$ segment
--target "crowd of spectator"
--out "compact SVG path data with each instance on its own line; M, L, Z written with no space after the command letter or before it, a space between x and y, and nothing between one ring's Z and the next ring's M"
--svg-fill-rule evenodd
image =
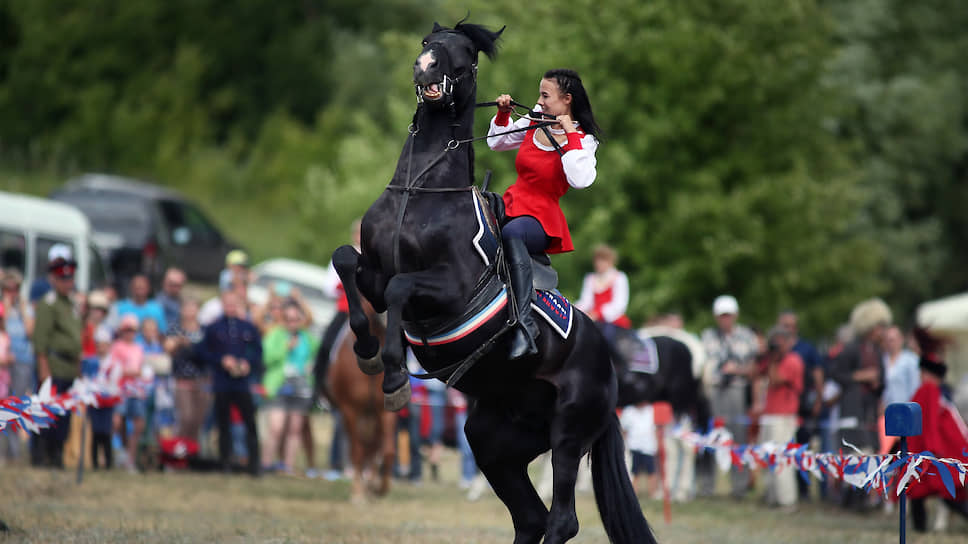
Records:
M661 326L663 330L679 330L677 338L700 343L706 359L701 382L712 409L712 420L697 422L681 416L677 424L701 430L725 427L738 444L789 443L806 444L814 452L833 452L847 448L846 442L869 454L882 454L898 450L893 438L884 436L884 410L889 404L908 401L918 396L923 377L937 383L937 372L927 374L921 343L894 323L890 308L879 298L859 302L828 344L821 348L801 336L796 310L781 310L772 324L761 328L741 323L739 301L728 293L711 301L715 325L702 331L698 338L683 330L683 319L677 314L666 314L650 320L649 327ZM878 504L891 509L892 503L864 490L829 479L802 478L795 470L752 470L734 465L730 468L726 492L734 499L744 499L760 488L763 503L787 511L795 511L800 500L828 500L851 510L868 511ZM629 298L626 276L616 268L618 253L604 245L594 251L594 271L584 279L582 295L575 304L597 322L607 338L613 336L615 327L629 327L625 314ZM658 496L653 479L656 472L656 429L649 405L623 407L622 421L631 455L631 467L636 487L648 496ZM713 451L699 451L693 472L668 461L676 474L669 474L672 498L684 501L696 496L713 496L722 482ZM968 448L968 426L949 425L955 438L948 449L954 458L966 459ZM692 461L683 448L670 436L670 454L681 462ZM957 500L947 502L954 511L968 515L968 503L961 499L964 489ZM640 489L639 475L647 476L646 489ZM923 507L920 503L921 520L915 525L924 530ZM926 416L925 425L933 425Z
M128 298L118 299L113 289L76 293L73 278L76 266L68 246L54 245L48 255L48 278L25 291L19 271L3 270L0 283L0 396L31 394L47 378L55 391L65 391L80 374L117 382L124 396L118 407L89 409L91 461L95 468L121 466L130 472L151 467L138 456L163 437L178 437L201 444L216 443L208 452L222 470L293 473L301 447L308 476L324 474L316 469L311 414L321 403L319 383L337 334L331 327L321 341L308 332L314 316L296 288L275 284L265 305L251 305L246 294L250 276L246 254L236 250L228 255L217 295L204 302L185 293L186 274L174 267L167 271L154 297L147 276L135 275L130 281ZM821 349L800 336L796 311L784 309L770 326L758 329L741 323L738 299L724 294L711 303L715 325L695 336L683 330L682 317L671 313L649 324L666 327L702 347L706 361L701 381L711 405L712 421L691 423L695 428L726 427L737 443L808 443L813 451L835 451L847 442L868 453L892 452L892 442L883 435L883 411L888 404L906 401L918 394L926 362L918 343L893 323L890 309L879 298L860 302L830 344ZM453 412L454 441L462 453L460 475L462 485L469 486L477 471L462 431L467 402L440 382L419 386L398 427L410 446L400 449L396 475L420 481L425 459L437 479L447 411ZM762 477L765 503L790 510L817 488L816 496L859 510L869 509L877 496L847 485L801 478L792 470L755 472L732 467L727 492L735 499L747 497ZM628 279L617 268L617 253L604 245L595 250L594 271L586 277L577 306L598 322L608 338L616 327L628 327ZM27 443L25 433L0 434L0 460L20 459L29 450L32 465L64 467L64 446L72 422L70 413ZM646 494L656 495L655 426L650 405L627 407L621 420L631 449L636 488L640 490L639 474L646 474ZM713 453L700 451L695 460L695 482L689 469L673 494L680 500L715 494L718 481ZM340 477L346 466L339 414L334 412L328 477ZM346 322L344 301L334 321L338 327Z
M345 477L347 444L336 424L328 472L317 470L311 415L328 406L315 382L320 339L309 331L314 316L298 289L282 282L273 285L265 305L251 304L246 292L252 279L246 254L237 250L229 253L218 287L218 294L204 301L186 293L186 273L175 267L168 269L154 296L148 277L133 275L127 288L128 297L119 299L112 288L77 293L73 280L76 264L68 246L56 245L48 253L48 277L28 288L29 300L21 299L23 276L15 270L0 271L0 397L33 394L49 377L54 391L65 391L79 375L116 383L123 396L117 407L88 408L83 418L73 417L91 432L87 454L94 469L118 467L132 472L155 468L164 455L159 450L174 437L209 459L197 466L256 475L271 472L295 474L297 463L305 466L307 476ZM425 459L436 479L443 434L445 407L463 403L440 390L418 398L399 427L412 445L399 461L396 474L419 482ZM0 462L17 462L28 457L34 466L63 468L71 425L69 414L34 438L23 432L0 433Z

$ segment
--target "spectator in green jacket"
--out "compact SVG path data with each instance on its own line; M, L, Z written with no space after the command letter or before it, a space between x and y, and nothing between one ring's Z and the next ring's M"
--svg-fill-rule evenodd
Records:
M268 436L263 445L263 462L267 469L291 472L296 450L300 442L303 426L311 408L313 391L312 368L319 342L305 327L305 317L299 305L288 301L283 308L284 323L267 331L263 341L263 349L265 368L263 380L267 398ZM283 445L282 463L276 463L280 440Z
M36 303L33 343L37 364L37 375L39 384L50 378L54 390L59 393L65 392L80 373L81 347L81 320L70 297L74 290L74 274L77 266L70 248L63 244L55 244L48 253L48 272L52 290ZM34 453L33 464L63 468L63 449L70 425L70 412L56 421L50 428L42 430L38 438L38 447Z

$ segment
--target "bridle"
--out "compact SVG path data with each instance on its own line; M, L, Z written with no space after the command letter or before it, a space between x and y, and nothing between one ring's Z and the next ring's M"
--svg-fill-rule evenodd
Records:
M424 93L430 85L438 85L444 103L452 118L451 129L453 134L461 126L456 117L456 103L454 92L462 81L469 78L476 90L478 66L476 61L471 64L471 70L454 78L444 73L440 81L425 85L414 83L418 106L408 130L410 142L408 147L406 176L404 185L387 185L385 190L403 192L403 197L398 210L393 233L392 248L394 273L400 273L400 233L410 196L417 193L450 193L470 191L474 188L473 184L461 187L426 188L422 186L423 176L443 160L446 155L466 144L500 135L538 129L542 129L559 154L563 156L563 151L557 141L552 136L548 128L558 121L536 119L529 117L534 122L527 127L511 129L496 135L475 137L460 139L453 137L448 141L442 150L414 176L412 172L412 159L416 136L420 131L418 119L421 110L428 105L424 100ZM495 106L496 102L475 103L475 107ZM555 117L541 112L529 112L545 119ZM522 104L512 101L512 107L528 108ZM448 55L446 48L442 48L443 53Z

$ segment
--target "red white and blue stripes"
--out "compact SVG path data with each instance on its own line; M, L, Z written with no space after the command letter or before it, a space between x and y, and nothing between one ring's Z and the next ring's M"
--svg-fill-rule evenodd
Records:
M506 307L508 299L506 286L504 287L493 300L486 305L482 310L462 324L447 332L426 338L426 345L436 346L455 342L469 335L486 323ZM424 339L405 330L405 336L410 343L416 345L424 345Z

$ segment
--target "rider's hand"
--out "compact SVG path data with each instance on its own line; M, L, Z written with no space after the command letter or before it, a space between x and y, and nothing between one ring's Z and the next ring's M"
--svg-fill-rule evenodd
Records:
M511 113L513 110L512 99L510 95L506 94L502 94L496 99L498 111L506 113Z
M565 131L567 133L576 132L574 122L570 116L566 114L560 115L556 118L558 122Z

